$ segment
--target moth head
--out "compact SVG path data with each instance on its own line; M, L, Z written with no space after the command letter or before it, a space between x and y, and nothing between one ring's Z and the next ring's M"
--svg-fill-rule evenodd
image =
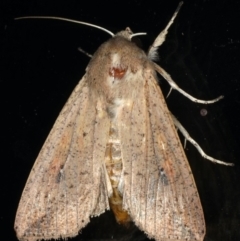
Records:
M133 37L141 35L146 35L146 33L141 33L143 32L137 33L133 33L131 29L130 29L128 26L125 30L121 31L114 35L114 37L116 36L120 36L124 38L129 40L129 42L132 38Z

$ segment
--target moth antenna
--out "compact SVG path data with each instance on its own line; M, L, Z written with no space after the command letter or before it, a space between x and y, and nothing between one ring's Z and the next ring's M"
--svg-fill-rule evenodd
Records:
M171 88L176 90L180 93L185 96L192 101L196 103L207 104L211 104L216 102L224 98L222 95L212 100L201 100L194 97L189 94L183 90L176 84L168 73L162 68L158 65L154 63L155 68L158 73L168 82L171 87Z
M148 57L153 60L155 60L157 57L158 56L157 51L158 47L162 45L166 38L166 36L168 32L169 27L171 26L177 15L180 10L181 7L183 3L183 1L182 0L179 4L172 17L165 28L165 29L162 30L153 43L150 48L148 52Z
M207 155L202 149L197 142L193 139L191 137L184 127L181 124L175 117L173 114L171 114L173 121L175 125L183 135L187 141L191 142L196 148L198 151L202 156L204 158L214 163L217 163L223 165L230 166L234 166L234 164L232 163L222 162L224 161L219 160Z
M130 38L141 35L147 35L147 33L143 32L139 32L141 33L135 33L130 36Z
M114 34L110 31L100 26L93 24L92 24L85 22L74 20L66 18L57 17L51 16L27 16L25 17L21 17L15 18L15 20L28 19L51 19L64 21L76 23L89 26L99 29L106 32L112 36L112 37L116 35Z

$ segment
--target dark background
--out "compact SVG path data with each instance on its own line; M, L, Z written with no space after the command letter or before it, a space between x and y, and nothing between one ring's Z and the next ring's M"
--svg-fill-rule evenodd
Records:
M16 210L23 188L35 159L57 116L73 89L83 75L90 59L76 49L80 47L91 53L95 52L99 45L110 37L105 33L93 28L60 21L48 20L25 20L13 21L15 17L34 15L47 16L59 16L88 22L105 27L114 33L128 26L135 32L147 32L149 35L140 37L145 50L166 25L178 5L178 0L165 1L161 0L155 1L150 0L120 1L9 1L1 1L1 36L0 40L1 58L0 97L2 130L1 135L1 180L0 240L17 241L13 227ZM187 142L186 153L194 175L204 210L207 230L205 240L214 241L240 240L240 159L240 115L240 2L229 0L186 0L177 18L171 28L166 41L160 49L160 65L170 74L180 87L195 97L203 99L211 99L224 94L224 99L213 105L202 105L193 103L174 90L167 100L169 108L204 150L208 154L222 160L235 163L235 167L228 167L214 164L202 158L191 144ZM94 218L81 234L72 240L147 240L146 236L133 225L126 229L117 224L111 212L107 212L99 218ZM159 82L166 97L170 86L159 76ZM200 114L201 109L206 109L208 113L205 117Z

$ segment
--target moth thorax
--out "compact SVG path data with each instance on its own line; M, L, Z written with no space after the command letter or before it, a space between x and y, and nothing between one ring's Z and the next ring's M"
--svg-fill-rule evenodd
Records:
M115 79L119 79L120 80L125 76L127 69L127 67L123 67L119 66L120 67L111 67L109 70L109 75Z
M131 101L127 99L121 98L116 98L111 100L111 104L110 102L107 107L107 111L108 115L113 123L114 123L118 116L119 112L121 112L121 109L125 106L129 106L131 105Z
M109 76L113 78L113 80L117 80L116 79L120 80L125 77L128 67L122 62L122 58L120 54L118 53L116 53L112 55L111 60L111 65L109 69Z

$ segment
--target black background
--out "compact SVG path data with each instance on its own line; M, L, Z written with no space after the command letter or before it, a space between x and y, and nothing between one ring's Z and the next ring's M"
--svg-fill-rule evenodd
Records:
M165 27L180 1L172 0L145 1L141 0L129 1L43 1L2 1L1 12L1 59L0 96L2 132L1 137L1 180L0 239L17 241L13 227L16 210L23 188L35 159L57 116L73 89L83 75L90 59L76 49L80 47L93 54L100 44L110 37L99 30L84 26L53 20L25 20L13 21L15 17L34 15L46 16L47 15L65 17L100 25L114 32L124 29L128 26L135 32L145 32L149 34L140 38L146 50L161 30ZM240 240L240 172L239 167L240 147L240 33L240 1L227 0L211 1L197 0L186 0L178 16L170 30L166 41L159 50L160 58L159 64L170 74L180 87L195 97L203 99L211 99L224 94L224 99L213 105L202 105L193 103L174 90L167 100L169 108L204 150L208 154L222 160L235 163L235 167L228 167L214 164L202 158L191 144L187 142L186 153L194 175L202 203L206 221L207 233L204 240ZM81 234L72 240L147 240L146 236L133 226L126 228L116 224L112 212L107 212L99 218L94 218ZM169 90L168 84L159 76L159 81L165 97ZM209 113L204 117L200 113L203 108Z

